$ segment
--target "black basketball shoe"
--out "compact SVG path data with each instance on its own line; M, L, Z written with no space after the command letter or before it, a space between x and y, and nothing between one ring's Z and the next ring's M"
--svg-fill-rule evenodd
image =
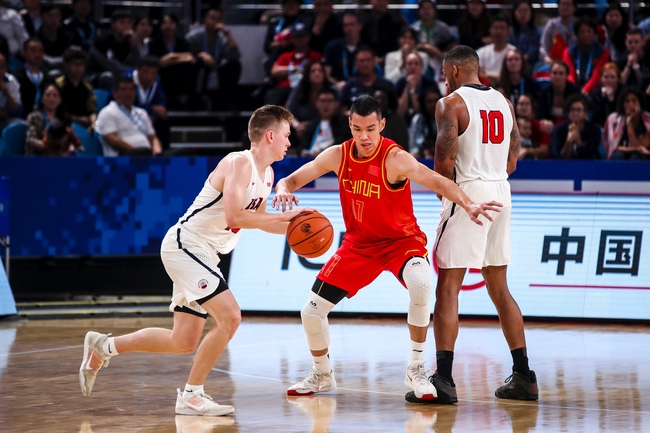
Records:
M505 380L505 385L498 388L495 392L496 397L505 399L526 400L538 400L538 389L535 371L530 370L529 377L519 372L513 372L513 374Z

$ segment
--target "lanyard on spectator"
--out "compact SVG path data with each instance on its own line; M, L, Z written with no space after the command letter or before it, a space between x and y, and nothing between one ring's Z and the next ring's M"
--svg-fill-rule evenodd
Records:
M135 82L138 93L138 97L140 105L144 106L149 104L153 96L157 82L155 81L149 88L145 90L140 83L137 74L137 70L134 73Z
M523 77L522 76L521 81L519 87L520 87L520 91L519 96L523 95L524 93L524 83L525 81Z
M274 35L277 35L282 29L285 21L284 17L281 17L275 29Z
M36 88L36 91L33 108L36 109L41 96L41 89L40 85L43 78L43 74L40 70L37 74L33 74L26 66L25 70L29 79Z
M90 28L90 35L87 36L81 27L77 27L77 32L80 36L82 40L82 42L86 43L91 44L94 39L95 35L95 27L94 23L90 22L87 23Z
M50 126L50 121L45 111L42 111L43 117L45 122L46 130L46 131L49 130Z
M218 33L215 39L215 46L213 55L215 62L218 66L219 63L220 51L221 48L219 42L219 36ZM203 32L203 39L204 51L209 53L209 48L207 36L207 32Z
M171 45L171 46L168 47L166 46L168 53L173 53L175 49L175 44L176 40L174 38L174 40Z
M141 132L147 136L146 130L143 125L143 121L142 120L133 107L131 107L130 113L124 106L117 104L119 108L131 121L137 128Z
M584 81L588 81L589 77L591 73L593 58L594 56L595 46L592 44L588 61L586 74L584 78ZM576 74L581 78L582 78L580 70L581 64L581 51L578 47L578 55L576 69Z

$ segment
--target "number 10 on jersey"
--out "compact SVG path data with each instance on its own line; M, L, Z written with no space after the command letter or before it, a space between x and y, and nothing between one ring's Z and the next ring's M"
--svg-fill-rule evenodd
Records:
M502 143L504 139L504 122L503 113L500 111L492 111L480 110L480 115L482 123L482 143L487 144L491 143L497 145Z

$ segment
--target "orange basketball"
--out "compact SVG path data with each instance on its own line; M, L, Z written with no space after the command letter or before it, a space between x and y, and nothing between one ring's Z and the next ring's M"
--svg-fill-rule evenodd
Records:
M321 256L327 252L333 241L333 228L328 218L319 212L316 211L312 212L304 212L295 217L289 224L287 232L287 241L292 250L297 254L305 258L313 258Z

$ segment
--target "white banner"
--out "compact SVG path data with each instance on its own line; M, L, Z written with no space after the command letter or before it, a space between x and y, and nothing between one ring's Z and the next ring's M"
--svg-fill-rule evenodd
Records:
M513 263L509 266L508 279L510 290L525 316L581 318L650 319L650 196L613 196L570 194L514 194L512 225ZM329 252L318 259L303 259L290 251L283 236L270 234L257 230L245 230L233 253L228 281L242 309L252 311L298 311L303 307L318 271L340 244L344 228L337 192L304 191L297 194L301 205L316 208L332 221L336 238ZM333 311L360 313L407 313L408 294L392 274L386 272L353 298L341 301ZM460 313L470 315L496 315L479 270L470 270L466 275L460 297ZM417 193L413 194L415 213L421 227L429 237L429 251L433 245L441 206L433 193ZM432 272L435 287L436 274Z

